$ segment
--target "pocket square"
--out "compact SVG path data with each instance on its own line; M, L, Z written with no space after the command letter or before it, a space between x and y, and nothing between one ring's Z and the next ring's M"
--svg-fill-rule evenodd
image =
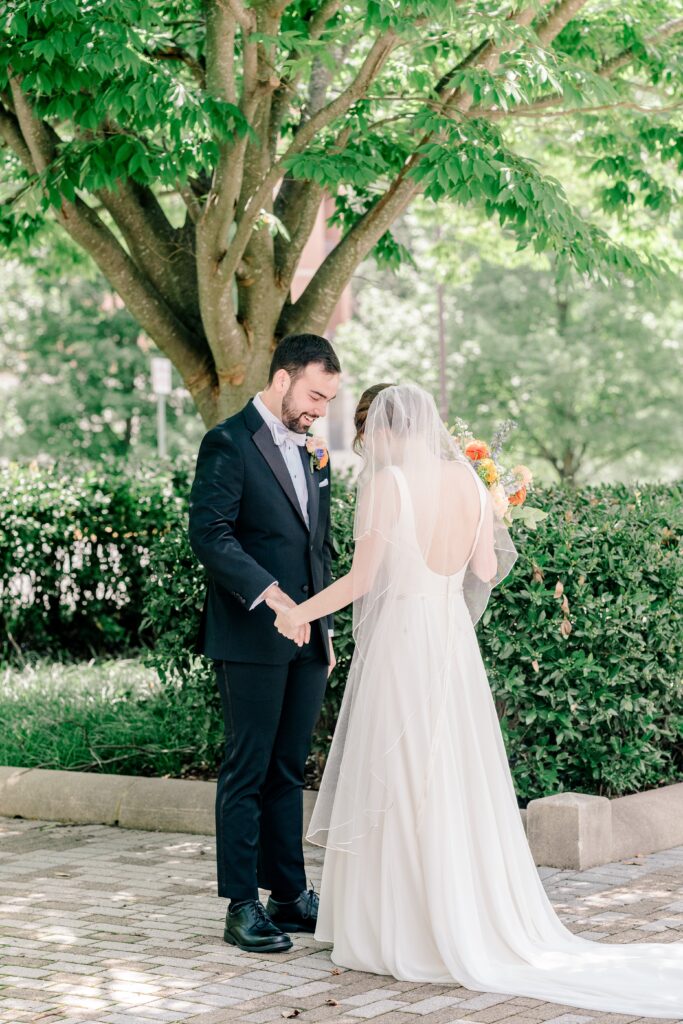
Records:
M329 480L328 479L324 479L320 481L319 486L319 487L323 487L328 486L329 482Z

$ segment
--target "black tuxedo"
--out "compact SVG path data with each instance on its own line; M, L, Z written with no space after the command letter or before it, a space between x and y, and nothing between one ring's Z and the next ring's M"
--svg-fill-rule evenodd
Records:
M310 456L304 447L299 448L304 465L308 491L309 530L306 525L284 458L252 401L240 412L222 422L205 435L200 446L190 500L189 534L191 546L208 573L208 589L202 613L198 649L212 659L275 664L289 662L296 646L273 629L274 613L263 603L250 612L251 603L275 580L298 603L327 586L331 580L330 499L329 463L323 470L310 470ZM312 624L312 643L322 640L323 656L328 659L327 627L332 628L332 618Z
M252 403L208 432L201 442L190 499L189 538L193 550L207 571L208 581L197 648L214 661L223 710L226 747L217 785L216 822L219 895L237 899L256 898L259 886L281 897L296 895L306 887L302 845L302 795L305 765L325 690L329 660L328 619L312 623L310 642L300 648L274 630L274 614L264 602L250 611L252 603L274 581L298 603L324 588L331 581L330 492L329 464L322 470L310 470L310 456L304 447L299 448L308 488L309 529L302 514L285 460L256 407Z

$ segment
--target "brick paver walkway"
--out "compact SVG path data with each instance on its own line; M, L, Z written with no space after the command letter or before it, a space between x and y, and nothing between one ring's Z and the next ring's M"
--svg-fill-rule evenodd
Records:
M212 1024L234 1021L262 1024L296 1018L300 1022L355 1024L372 1018L380 1024L449 1024L463 1021L514 1024L623 1024L654 1019L587 1011L532 999L477 993L458 986L421 985L335 968L326 947L310 937L293 936L295 945L286 955L248 955L222 943L222 926L226 903L215 896L213 841L208 837L0 819L0 1022L131 1024L183 1021ZM581 873L540 868L544 884L563 921L575 932L603 941L683 941L683 846L663 853L613 864ZM322 851L308 846L310 880L319 883Z

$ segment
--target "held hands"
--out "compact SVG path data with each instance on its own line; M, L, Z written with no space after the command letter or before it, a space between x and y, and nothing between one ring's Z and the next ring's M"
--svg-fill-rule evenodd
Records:
M284 636L292 640L300 647L310 639L310 624L298 625L297 618L296 605L294 608L279 612L276 617L274 625L277 630ZM306 631L304 640L301 639L301 633L302 629Z
M284 636L292 640L300 647L309 642L310 638L310 623L301 623L296 621L297 604L275 584L267 592L265 598L266 604L276 613L275 628Z

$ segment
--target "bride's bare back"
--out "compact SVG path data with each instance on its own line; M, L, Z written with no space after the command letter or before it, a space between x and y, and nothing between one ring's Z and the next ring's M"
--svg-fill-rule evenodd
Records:
M490 579L496 571L493 535L493 520L491 504L482 493L483 484L477 480L472 468L461 461L425 460L425 464L407 480L413 508L417 542L427 567L433 572L446 576L454 575L464 568L471 556L470 569L483 579ZM484 518L476 546L474 544L482 514Z

